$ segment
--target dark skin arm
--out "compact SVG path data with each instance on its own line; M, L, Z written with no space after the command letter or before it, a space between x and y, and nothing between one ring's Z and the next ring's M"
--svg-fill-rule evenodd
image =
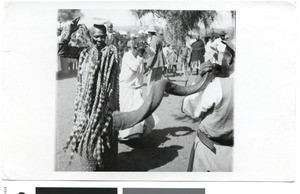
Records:
M73 47L69 46L69 43L71 39L71 35L79 29L79 27L78 23L80 19L80 17L75 19L71 22L71 23L68 29L67 36L61 39L59 43L58 44L58 55L62 57L66 57L70 56L70 53L75 53L76 56L78 53L78 57L82 49L81 48Z

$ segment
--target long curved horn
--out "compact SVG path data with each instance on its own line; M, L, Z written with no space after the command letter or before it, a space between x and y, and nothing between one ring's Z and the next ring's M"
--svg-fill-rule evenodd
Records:
M208 84L214 79L215 75L214 71L207 72L213 68L211 63L203 67L201 72L206 72L200 79L197 80L196 84L187 87L178 85L167 80L160 80L154 83L151 89L149 94L143 104L140 108L134 111L128 112L121 112L115 111L113 114L113 124L114 130L122 130L131 127L145 119L151 115L157 108L161 102L164 92L174 95L180 96L184 96L192 94L205 89Z

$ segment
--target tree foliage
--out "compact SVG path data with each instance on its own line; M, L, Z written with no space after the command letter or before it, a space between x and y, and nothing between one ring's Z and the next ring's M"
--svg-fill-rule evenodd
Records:
M168 33L173 40L173 42L184 42L188 31L192 30L198 27L199 22L203 24L205 28L209 27L212 21L213 22L217 15L217 11L209 11L189 10L132 10L131 12L140 19L145 15L149 13L151 13L156 16L156 17L165 19L167 21L166 28L167 33Z
M78 17L80 17L84 15L82 14L80 9L61 9L59 10L58 11L58 20L60 23L73 20L74 19Z

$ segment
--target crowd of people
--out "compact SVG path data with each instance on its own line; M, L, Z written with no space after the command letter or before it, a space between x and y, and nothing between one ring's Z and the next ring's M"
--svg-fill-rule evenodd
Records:
M201 91L188 96L184 99L182 109L184 113L194 118L202 118L198 129L190 160L189 171L231 171L233 139L233 86L231 74L235 55L234 50L229 46L228 37L223 30L218 35L210 34L202 38L196 33L189 34L186 44L178 45L168 44L164 39L163 31L157 32L154 26L149 26L147 32L140 30L138 35L132 34L127 38L127 33L113 31L113 23L99 24L94 24L90 30L83 24L78 24L79 18L73 21L64 31L60 32L58 40L59 44L58 53L61 66L65 63L70 64L77 63L73 68L78 68L78 87L77 100L75 100L75 118L81 118L83 114L87 115L84 121L79 122L73 135L77 138L79 132L90 128L94 132L93 126L97 126L97 120L99 113L97 107L107 107L102 114L111 115L114 111L127 112L135 111L143 105L145 96L149 95L151 90L157 82L165 77L168 78L170 72L175 73L180 70L186 76L188 69L198 75L195 84L205 78L204 74L213 70L216 74L216 78ZM128 141L147 136L155 126L160 119L153 113L133 126L119 131L116 136L119 141ZM117 142L113 139L109 139L106 147L95 150L96 158L106 157L104 153L116 148ZM101 101L103 98L97 99L97 91L101 97L103 87L110 89L107 96L103 95L107 101ZM105 169L110 169L113 163L110 158L109 162L98 164ZM99 127L107 127L110 116L103 118ZM147 76L147 93L143 95L142 88L144 81L144 76ZM106 72L105 76L111 76L107 81L97 78L102 72ZM105 58L111 66L103 68L96 64L102 64ZM73 142L72 151L77 151L79 142ZM111 79L115 81L111 85L119 85L115 88L110 86ZM109 69L114 70L114 75L109 75ZM118 102L112 102L118 97ZM115 79L110 78L117 76Z
M120 61L121 61L124 54L126 52L130 49L134 41L145 41L149 46L152 34L155 33L154 39L159 38L162 42L162 48L164 60L163 75L167 75L169 73L173 73L173 75L182 74L186 74L188 70L191 75L194 71L198 75L200 64L208 60L213 63L217 63L217 53L222 51L225 48L228 37L224 30L219 33L210 33L202 37L198 33L190 32L186 38L186 42L179 45L172 44L165 41L163 29L158 32L151 25L147 31L139 30L138 33L131 33L121 30L117 32L113 30L113 25L110 21L106 23L107 29L107 37L105 41L107 45L114 45L118 50ZM92 43L88 28L84 24L80 24L78 30L70 36L69 46L80 49L89 47ZM78 52L74 52L66 56L59 53L59 58L58 69L62 71L62 73L67 73L77 68L78 68ZM65 37L68 31L67 27L58 30L58 42Z

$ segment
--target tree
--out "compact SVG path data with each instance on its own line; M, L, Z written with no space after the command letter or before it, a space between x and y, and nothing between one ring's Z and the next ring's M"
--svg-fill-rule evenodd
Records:
M183 43L185 42L185 38L187 35L188 31L195 29L198 26L199 22L203 24L206 30L208 28L211 23L212 22L213 22L217 15L217 11L201 11L195 10L197 11L189 10L131 10L131 11L136 17L140 19L145 15L149 13L153 13L156 17L165 19L167 21L166 30L172 40L172 42L174 42L179 43L177 42Z
M58 21L60 24L60 26L62 22L70 21L78 17L82 17L84 15L82 14L80 9L59 9L58 12Z

